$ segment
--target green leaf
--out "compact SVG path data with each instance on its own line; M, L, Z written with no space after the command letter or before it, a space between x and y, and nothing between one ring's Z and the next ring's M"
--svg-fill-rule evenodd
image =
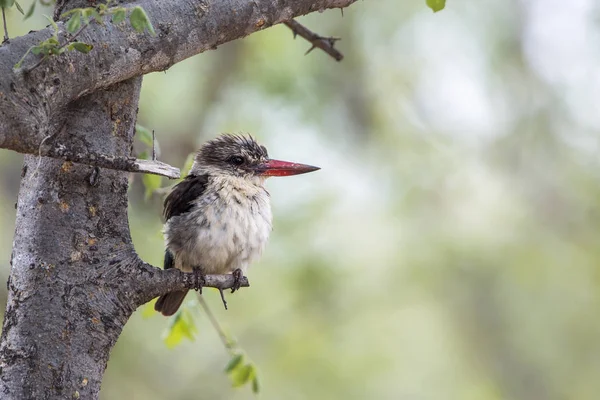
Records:
M33 15L37 1L35 0L34 0L31 5L26 14L24 17L24 19L28 19L29 18Z
M75 13L82 13L83 10L80 8L74 8L62 14L61 14L60 18L63 19L67 18L66 17Z
M163 340L169 349L176 346L185 338L194 341L197 333L196 325L192 315L188 309L184 307L179 310L172 319L171 323L167 330L163 336Z
M68 47L69 50L74 50L78 51L82 53L88 53L93 49L93 45L82 42L72 42Z
M152 36L156 35L155 31L145 11L140 6L136 6L132 11L129 17L130 23L133 28L139 33L143 33L146 29Z
M24 12L20 5L16 0L15 3L13 4L15 4L18 11L23 15L24 15Z
M190 171L195 159L195 153L190 153L186 159L186 160L182 169L181 174L182 177L185 177L189 172Z
M54 55L59 55L66 51L67 51L67 49L54 46L49 49L49 54Z
M145 199L148 200L152 195L155 190L161 187L161 180L162 182L161 176L150 174L144 174L142 178L143 183L145 187Z
M260 383L257 375L255 374L252 381L252 390L254 394L259 394L260 390Z
M446 0L426 0L426 3L428 7L429 7L435 12L441 11L445 6Z
M152 36L156 36L156 33L153 27L153 26L149 20L147 22L146 28L151 35Z
M55 32L55 35L58 31L58 27L55 21L47 15L44 15L45 18L48 19L53 28Z
M254 377L255 373L255 367L251 364L247 364L241 368L238 368L231 373L230 377L232 381L232 387L238 387L242 386L250 381Z
M81 10L82 16L83 14L84 19L88 20L92 18L95 11L94 8L92 8L88 7Z
M242 353L238 353L232 357L226 366L224 372L228 374L230 373L241 365L244 357Z
M135 129L136 127L136 133L138 136L141 142L145 144L150 147L154 146L153 145L153 139L152 132L147 128L139 124L136 124Z
M69 20L66 25L67 31L72 34L73 34L78 31L81 25L81 14L82 13L78 12L73 14L73 15Z
M138 32L143 32L145 28L146 15L142 8L138 6L136 6L131 13L129 18L131 26Z
M103 16L98 12L95 9L92 11L92 15L97 23L101 25L103 25Z
M154 306L156 302L157 299L155 299L150 302L144 305L141 315L142 315L142 318L147 319L156 315L157 315L156 311L154 310Z
M42 54L44 55L57 54L59 49L58 42L57 38L52 37L47 39L47 40L32 48L32 54Z
M12 7L14 3L14 0L0 0L0 8L3 8L7 9Z
M120 8L116 10L112 16L112 23L115 24L115 25L120 23L125 20L126 16L126 12L124 8Z

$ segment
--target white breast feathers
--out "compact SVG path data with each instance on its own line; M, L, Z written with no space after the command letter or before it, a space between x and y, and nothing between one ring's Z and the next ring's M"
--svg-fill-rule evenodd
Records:
M262 184L262 180L252 181L232 176L218 176L210 178L206 189L200 197L194 201L195 205L190 212L171 218L165 226L165 234L168 248L174 255L176 268L189 271L194 267L200 267L205 274L219 274L230 273L239 267L245 275L248 265L260 256L267 242L272 226L272 217L268 193Z

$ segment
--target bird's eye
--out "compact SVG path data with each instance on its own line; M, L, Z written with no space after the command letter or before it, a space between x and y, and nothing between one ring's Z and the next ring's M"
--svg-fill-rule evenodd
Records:
M244 158L240 156L233 156L228 159L228 162L234 165L238 166L243 164L244 162Z

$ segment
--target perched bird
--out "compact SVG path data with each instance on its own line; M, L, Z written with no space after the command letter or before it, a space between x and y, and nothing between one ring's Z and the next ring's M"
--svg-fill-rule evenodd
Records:
M265 246L272 228L272 216L268 192L265 188L266 178L273 176L287 176L316 171L318 167L270 159L266 148L260 145L250 136L224 134L203 145L197 153L190 171L186 178L175 186L164 202L164 232L166 244L164 268L176 268L188 272L199 269L202 274L233 274L237 282L245 274L250 263L259 257ZM160 297L154 306L156 310L167 316L175 313L187 294L186 290L171 292Z

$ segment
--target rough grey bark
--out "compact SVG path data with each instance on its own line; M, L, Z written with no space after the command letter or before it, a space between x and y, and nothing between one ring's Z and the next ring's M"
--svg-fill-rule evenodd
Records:
M5 399L28 399L97 398L109 354L125 323L136 308L155 297L174 290L193 289L200 285L227 288L233 285L233 276L207 276L202 283L197 276L176 270L163 271L141 261L132 246L127 217L128 173L136 167L118 165L132 161L131 152L142 74L164 69L185 58L279 22L320 9L347 6L355 0L187 0L173 1L143 0L132 4L143 5L159 34L156 38L136 34L126 27L92 25L80 39L96 45L89 55L71 53L49 59L30 73L16 72L11 68L27 49L50 35L48 28L13 40L0 47L0 147L31 154L25 157L20 191L8 289L9 295L0 344L0 398ZM81 3L58 0L59 8ZM52 157L37 157L38 153Z
M9 283L9 295L0 348L1 373L0 388L4 398L25 399L67 398L79 395L89 398L97 395L109 352L135 306L127 294L130 290L124 271L136 264L127 222L127 175L121 172L102 170L93 187L89 180L94 168L51 159L25 156L18 206ZM132 124L135 119L141 78L135 78L73 103L66 112L70 118L67 134L78 144L118 155L129 154ZM115 118L123 120L122 128L117 130L116 135L94 135L94 125L109 129Z

